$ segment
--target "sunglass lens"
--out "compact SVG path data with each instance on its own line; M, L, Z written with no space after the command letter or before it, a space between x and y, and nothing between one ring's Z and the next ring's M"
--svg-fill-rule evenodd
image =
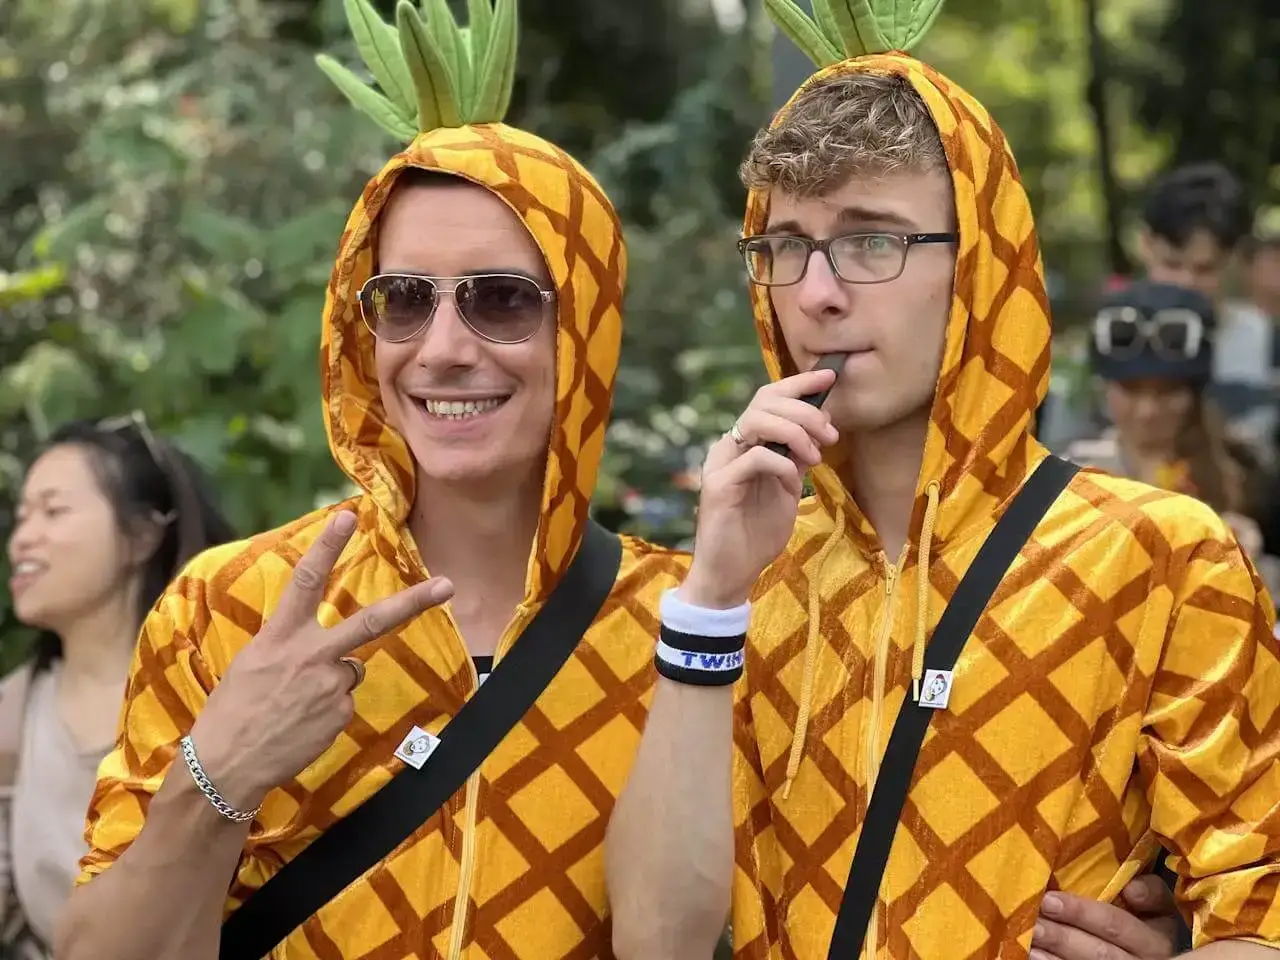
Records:
M1187 356L1190 343L1190 333L1188 323L1181 321L1168 321L1160 324L1157 328L1156 337L1162 351L1169 355L1181 358Z
M1131 353L1140 346L1139 342L1140 332L1135 321L1125 319L1112 319L1109 328L1110 341L1112 353L1125 354Z
M481 336L500 343L516 343L527 339L537 332L546 311L541 290L535 282L524 277L491 275L471 277L459 283L457 294L459 308L466 321Z
M435 284L427 278L408 276L379 276L372 279L366 291L367 308L376 336L389 341L399 341L411 338L430 320L437 302L437 294Z

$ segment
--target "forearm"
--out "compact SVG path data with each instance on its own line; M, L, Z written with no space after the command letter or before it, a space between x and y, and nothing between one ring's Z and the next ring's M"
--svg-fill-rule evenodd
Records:
M1239 940L1229 940L1216 942L1191 951L1183 956L1200 960L1280 960L1280 949Z
M607 847L607 875L614 928L614 948L619 960L705 960L710 957L728 915L733 869L733 831L730 777L732 762L732 687L690 687L660 678L630 779L613 813Z
M157 960L217 960L224 904L250 825L233 823L221 817L198 790L181 761L173 766L147 810L145 826L129 849L110 868L74 892L60 926L56 952L57 960L135 960L141 956Z

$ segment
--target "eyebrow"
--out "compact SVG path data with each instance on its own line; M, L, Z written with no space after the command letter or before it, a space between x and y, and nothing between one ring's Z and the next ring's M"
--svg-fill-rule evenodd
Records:
M43 504L53 500L66 496L66 491L61 488L55 487L49 487L26 493L19 502L18 506L20 507L26 504Z
M919 228L913 221L893 211L862 206L846 206L839 209L836 222L842 226L865 226L876 225L896 227L908 232L918 232ZM766 232L777 233L801 234L805 232L796 220L787 220L782 222L766 224Z

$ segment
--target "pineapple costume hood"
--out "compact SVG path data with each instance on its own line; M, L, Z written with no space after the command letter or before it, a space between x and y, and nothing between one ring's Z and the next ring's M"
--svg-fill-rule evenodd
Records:
M1257 577L1221 521L1200 503L1127 481L1086 473L1076 477L1036 530L986 609L956 666L948 709L936 713L919 759L867 939L867 956L948 960L1025 956L1042 894L1055 887L1109 900L1165 846L1183 877L1179 890L1199 938L1280 939L1280 910L1273 902L1280 873L1280 781L1272 758L1279 747L1276 646ZM746 671L737 709L735 943L741 957L824 958L877 771L899 710L913 709L930 633L995 521L1046 453L1029 432L1050 377L1050 318L1032 213L1007 142L985 108L955 83L906 53L938 15L941 0L813 0L813 20L788 0L766 0L778 25L821 67L795 95L836 76L870 73L901 75L920 96L939 130L952 182L959 239L950 314L907 543L901 557L886 557L867 519L841 481L834 455L811 473L816 495L802 504L793 540L757 586ZM774 379L794 373L766 288L752 288L754 314L767 368ZM743 235L761 234L768 217L768 192L753 191L748 198Z
M582 537L603 448L621 341L621 304L626 268L625 248L615 211L594 178L569 155L541 138L503 124L514 81L516 30L515 0L471 0L469 28L459 28L445 0L426 0L426 21L407 0L397 6L397 31L381 21L366 0L345 0L349 19L363 59L388 95L380 95L331 58L321 54L317 62L354 104L393 134L412 141L369 182L346 224L328 291L322 346L325 419L333 455L346 474L380 506L389 533L382 544L394 543L412 505L415 470L407 445L386 419L374 366L374 339L361 319L357 293L375 269L374 226L399 176L407 167L437 171L465 178L495 193L516 214L543 253L557 293L556 411L542 494L542 518L529 560L526 603L535 607L544 601L564 573Z
M327 293L321 340L324 417L334 457L361 492L266 534L198 556L159 603L144 626L131 676L118 747L104 762L89 814L82 882L110 867L137 835L178 745L235 655L270 616L298 560L340 507L355 511L359 527L330 580L320 619L330 624L427 576L406 523L415 492L415 464L404 440L387 421L374 369L374 338L360 318L357 293L374 269L376 224L399 175L409 167L440 171L470 180L499 196L527 228L544 256L557 293L556 402L541 498L541 521L529 554L525 597L498 643L495 670L562 577L582 541L609 414L620 344L625 252L616 213L598 185L577 162L551 143L501 123L513 84L516 35L515 0L470 0L470 26L460 29L443 0L399 4L395 28L379 19L366 0L345 0L354 37L381 94L327 56L319 64L356 106L409 144L370 181L346 223ZM610 934L603 864L604 831L638 741L653 680L651 666L658 599L683 570L683 559L624 537L620 576L596 622L534 706L457 793L406 842L293 933L271 955L276 960L328 957L439 958L610 956ZM228 893L227 910L232 911L313 840L405 768L393 753L414 725L437 734L477 688L477 674L447 606L359 649L368 674L354 694L355 718L330 748L296 778L269 794L253 827Z

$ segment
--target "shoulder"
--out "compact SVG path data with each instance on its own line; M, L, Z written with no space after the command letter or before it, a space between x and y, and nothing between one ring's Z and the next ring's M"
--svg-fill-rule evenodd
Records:
M652 543L631 535L621 535L622 557L616 581L605 606L606 613L623 607L632 615L624 619L629 624L640 624L643 641L651 651L652 642L656 637L650 627L656 628L662 595L668 590L678 587L683 581L691 562L691 553ZM605 616L600 622L610 624L609 630L630 631L621 627L619 619Z
M1249 328L1255 331L1269 333L1272 326L1268 317L1258 308L1251 303L1236 300L1226 303L1222 309L1222 322Z
M34 663L28 660L0 679L0 749L3 749L3 743L20 725L22 714L34 677Z
M1147 522L1179 542L1206 540L1232 541L1230 527L1213 508L1195 497L1163 489L1131 478L1091 471L1083 471L1071 481L1069 489L1080 498L1088 500L1091 511L1125 528L1139 521Z
M0 800L11 789L16 779L27 698L33 675L33 664L28 662L21 665L0 680Z
M179 576L178 582L193 580L224 591L248 573L261 574L282 565L290 571L335 515L345 509L356 513L361 520L347 552L360 549L370 539L375 522L366 506L358 498L320 508L276 528L239 540L212 547L190 560Z
M1072 495L1061 499L1048 519L1052 524L1057 517L1059 542L1091 558L1081 571L1086 581L1114 579L1118 567L1123 569L1126 583L1147 575L1147 590L1169 589L1176 606L1207 583L1234 583L1230 591L1249 603L1263 587L1227 522L1208 505L1191 496L1164 490L1135 480L1098 473L1082 473L1073 478L1069 490Z
M371 551L373 521L357 499L323 507L277 528L208 549L190 560L161 597L143 625L143 640L153 649L189 647L208 657L215 672L256 633L279 600L298 561L338 511L348 508L362 518L359 526L336 569L339 576Z
M632 535L622 534L620 538L622 545L622 557L619 580L639 576L647 578L673 577L678 581L682 579L690 564L692 557L690 552L653 543Z
M1118 441L1109 433L1099 437L1078 439L1069 444L1062 454L1064 458L1082 467L1110 472L1119 472L1121 467Z
M0 679L0 704L25 695L30 684L34 668L33 662L28 661L21 664Z

